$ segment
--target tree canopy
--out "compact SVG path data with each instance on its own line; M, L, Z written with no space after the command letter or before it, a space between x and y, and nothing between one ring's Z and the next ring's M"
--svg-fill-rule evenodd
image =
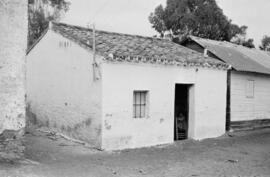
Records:
M262 38L261 45L259 47L261 50L270 51L270 36L264 35L263 40Z
M69 8L70 2L69 2L65 0L29 0L28 3L29 8L28 12L29 16L29 27L28 42L28 46L31 46L41 36L44 31L48 26L49 21L56 21L60 19L63 15Z
M162 38L167 30L174 36L183 37L181 36L191 35L216 40L222 40L229 41L238 34L241 35L245 34L247 27L234 24L224 14L221 8L220 9L215 0L167 0L166 8L160 5L155 8L154 12L151 13L149 17L149 21L154 29L159 33ZM252 43L252 38L244 42Z
M236 34L230 41L233 43L240 45L242 45L249 48L255 48L254 41L253 39L247 39L246 34L247 26L242 26L241 28L241 32L240 34Z

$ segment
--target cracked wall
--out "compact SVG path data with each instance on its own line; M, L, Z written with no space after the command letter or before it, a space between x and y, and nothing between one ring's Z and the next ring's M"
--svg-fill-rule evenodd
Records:
M19 130L24 128L25 124L25 56L27 45L27 28L28 24L27 17L27 0L1 0L0 3L0 71L0 134L5 130Z

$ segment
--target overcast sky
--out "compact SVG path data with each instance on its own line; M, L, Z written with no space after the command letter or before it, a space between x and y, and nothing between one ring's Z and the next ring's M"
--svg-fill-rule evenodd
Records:
M166 0L70 0L71 4L70 9L63 20L64 22L79 25L85 26L89 23L95 22L97 29L124 33L144 35L147 36L152 36L156 34L148 21L148 17L157 5L161 4L165 5ZM255 39L255 44L258 45L263 35L267 34L270 35L270 0L217 0L218 4L223 10L226 16L233 20L233 22L239 25L248 25L248 36Z

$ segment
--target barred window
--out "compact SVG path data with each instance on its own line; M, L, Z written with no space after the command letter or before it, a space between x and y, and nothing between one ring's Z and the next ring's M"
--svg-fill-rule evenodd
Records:
M136 118L142 118L146 117L147 113L147 109L148 105L147 100L148 91L134 91L133 94L133 117Z

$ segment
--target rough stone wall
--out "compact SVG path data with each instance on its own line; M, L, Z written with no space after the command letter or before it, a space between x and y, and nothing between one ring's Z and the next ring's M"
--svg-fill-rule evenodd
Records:
M28 24L27 17L27 0L1 0L0 3L0 134L5 130L22 130L25 125L25 59L27 44L27 28Z

